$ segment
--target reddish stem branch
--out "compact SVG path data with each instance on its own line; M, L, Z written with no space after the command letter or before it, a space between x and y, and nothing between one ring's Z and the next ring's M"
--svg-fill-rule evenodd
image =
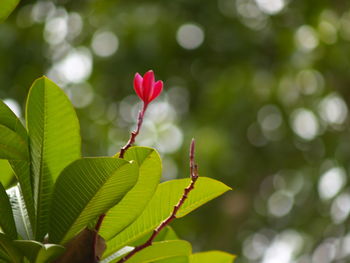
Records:
M152 234L148 240L144 243L141 245L137 246L128 254L117 262L118 263L124 263L138 252L152 245L152 244L154 240L163 228L170 224L176 217L176 215L178 211L184 203L187 198L188 198L188 194L193 190L196 182L198 178L198 167L196 163L195 162L195 141L193 138L191 143L190 150L190 172L191 182L184 190L184 192L182 196L178 202L174 207L172 213L155 229L154 229Z
M137 126L135 130L131 132L130 138L129 139L125 146L122 147L120 151L119 158L123 159L124 157L125 152L134 144L136 138L140 131L142 125L145 112L147 108L147 104L144 103L143 106L142 110L139 111L138 116ZM93 238L93 255L94 259L98 262L99 258L96 257L96 253L95 253L97 241L98 239L98 233L103 221L105 214L101 214L99 217L94 230L95 230Z
M119 158L124 158L124 155L126 151L130 148L135 141L137 135L139 134L143 121L144 114L147 108L147 104L143 104L143 109L139 111L138 116L137 126L135 130L131 132L130 138L129 139L125 146L122 147L120 151Z

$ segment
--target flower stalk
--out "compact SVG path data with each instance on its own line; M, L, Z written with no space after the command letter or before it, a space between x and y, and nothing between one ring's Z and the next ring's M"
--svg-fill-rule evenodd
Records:
M143 102L142 110L139 111L137 119L137 125L134 131L131 132L130 137L128 141L121 149L119 154L119 158L123 159L126 152L135 142L136 138L139 133L141 129L145 113L150 102L160 95L163 89L163 82L160 80L155 82L154 71L150 70L142 76L138 73L135 74L134 81L134 89L136 93ZM95 262L98 262L100 260L96 254L96 249L98 238L98 233L102 224L105 214L101 214L99 217L94 229L93 242L92 246L93 252L93 257Z
M190 147L190 152L189 156L190 162L190 173L191 181L189 185L185 188L182 196L178 202L174 207L172 212L157 228L153 230L152 234L148 240L144 243L140 245L135 247L131 252L124 257L115 263L124 263L133 256L140 251L152 245L154 240L163 228L170 224L176 217L177 212L182 206L185 202L188 197L189 193L193 190L196 182L199 176L198 173L198 167L195 161L195 141L193 138Z

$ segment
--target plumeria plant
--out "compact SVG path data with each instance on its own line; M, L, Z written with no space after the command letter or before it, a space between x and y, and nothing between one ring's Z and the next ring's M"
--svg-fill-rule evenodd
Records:
M0 158L6 160L13 170L15 181L10 185L0 185L0 262L23 263L45 263L49 262L64 263L123 262L144 263L148 262L167 263L193 262L210 263L216 262L231 263L234 259L233 255L218 251L212 251L192 254L191 245L186 241L179 239L174 231L169 225L173 220L184 216L200 206L231 189L217 180L199 176L195 156L195 140L191 141L189 159L189 178L173 180L160 183L162 168L161 159L156 149L132 145L141 129L148 105L162 92L164 82L155 80L153 71L148 71L143 77L137 73L134 80L134 89L144 104L138 115L136 129L132 132L128 141L114 157L82 157L79 121L69 100L65 94L56 84L46 77L42 77L36 80L30 89L26 105L25 127L6 104L0 101Z

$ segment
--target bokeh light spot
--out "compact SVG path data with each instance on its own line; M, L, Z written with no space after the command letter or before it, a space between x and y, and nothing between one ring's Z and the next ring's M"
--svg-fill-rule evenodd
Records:
M285 3L284 0L256 0L256 2L259 7L264 13L272 15L275 14L279 13L284 7Z
M319 130L319 126L318 122L314 113L309 110L301 108L296 110L292 113L292 127L295 133L300 137L306 140L310 140L314 139L316 135L317 135Z
M91 45L93 52L97 55L101 57L107 57L113 55L117 50L119 46L119 41L117 37L113 32L108 31L104 31L102 32L96 32L93 37Z
M203 43L204 39L204 33L203 29L199 26L194 24L184 24L178 29L176 37L177 41L181 47L182 47L186 49L195 49L197 48Z
M346 182L346 173L344 169L340 167L333 167L325 172L320 178L318 185L318 191L321 198L321 199L326 200L333 198L342 189Z

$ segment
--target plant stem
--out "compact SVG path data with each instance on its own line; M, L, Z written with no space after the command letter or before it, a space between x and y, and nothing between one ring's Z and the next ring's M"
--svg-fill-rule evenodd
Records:
M193 138L191 144L190 149L190 153L189 157L190 161L190 172L191 182L184 190L184 192L182 196L178 202L174 207L172 213L155 229L154 229L152 234L148 240L144 243L140 245L135 247L131 252L117 262L118 263L124 263L138 252L152 245L152 244L154 240L163 228L170 224L176 217L176 215L178 211L184 203L187 198L189 193L193 190L196 182L198 178L198 167L196 163L195 162L195 141Z
M124 155L128 148L130 148L135 141L136 137L139 133L143 122L143 118L146 110L147 108L147 104L143 104L143 106L142 110L139 111L138 116L137 126L135 130L131 132L130 138L129 139L125 146L122 147L120 151L119 158L124 158Z
M140 131L143 121L144 115L148 105L144 103L142 108L143 109L139 111L138 116L136 130L132 131L129 139L125 146L122 147L120 151L119 158L123 159L124 157L125 152L134 144L136 138ZM94 260L98 262L99 258L96 258L96 253L95 253L98 236L98 233L103 221L105 214L101 214L99 217L97 222L95 226L95 230L93 238L93 254Z

